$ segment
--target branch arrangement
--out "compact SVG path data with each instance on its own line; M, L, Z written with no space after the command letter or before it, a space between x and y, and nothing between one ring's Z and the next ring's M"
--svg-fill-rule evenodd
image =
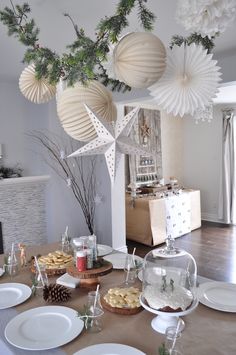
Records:
M112 90L123 91L130 90L131 88L118 80L109 78L102 64L107 58L110 44L118 42L119 37L124 29L129 25L127 17L135 7L137 7L139 20L144 29L149 31L152 30L155 16L146 6L147 0L120 0L114 15L110 17L106 17L100 21L97 27L96 38L94 41L86 35L84 30L79 28L73 21L69 14L65 14L71 21L75 30L76 35L76 39L71 45L67 46L69 52L64 54L60 57L56 52L48 48L40 46L38 37L39 35L39 30L34 20L28 18L31 10L28 4L18 5L14 6L11 0L12 8L6 7L0 13L0 19L8 28L8 34L14 36L23 44L27 47L23 60L26 64L33 62L35 65L36 77L39 79L43 77L47 78L51 84L55 84L62 78L68 81L68 85L71 86L78 81L84 84L91 80L100 80L105 86L110 85Z
M74 147L72 142L69 146L65 144L61 145L61 138L57 138L55 135L47 134L37 131L28 135L43 147L46 153L47 159L45 159L46 163L53 169L60 178L64 180L67 185L71 190L80 206L82 211L88 228L91 235L94 233L94 226L95 204L94 200L96 193L95 158L91 159L85 170L85 160L81 158L74 158L66 159L67 155L79 148L78 147Z
M195 32L195 33L190 34L188 37L185 37L178 35L173 36L170 44L170 48L171 50L174 46L175 45L180 46L184 43L187 45L192 45L190 44L195 43L198 45L202 45L206 50L207 48L208 53L211 53L215 45L214 43L215 37L216 36L212 36L210 39L208 36L204 37L201 36L201 34L199 34Z

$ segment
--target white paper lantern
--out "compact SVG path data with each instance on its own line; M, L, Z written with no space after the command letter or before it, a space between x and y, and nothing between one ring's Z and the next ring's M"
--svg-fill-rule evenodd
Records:
M86 104L106 121L110 122L116 120L116 108L113 102L111 93L102 84L97 81L92 81L86 87L81 84L77 84L73 87L70 87L61 92L57 101L57 113L63 127L67 134L79 141L90 141L96 137L96 132L87 112L84 106Z
M56 92L56 86L49 84L48 80L44 78L38 79L36 77L35 68L33 64L25 68L22 73L19 79L19 87L21 92L28 100L38 104L45 103L52 99L55 96Z
M203 36L207 36L209 37L214 36L218 33L224 32L228 25L235 19L236 11L236 0L178 0L176 16L176 20L185 27L185 29L202 34Z
M168 113L182 116L186 114L193 115L196 109L200 108L204 109L212 100L216 95L218 86L221 79L220 67L217 66L217 61L212 59L213 54L207 54L207 50L204 50L202 46L197 46L196 44L192 44L188 47L183 44L180 47L176 46L168 52L167 66L166 70L162 78L155 84L149 88L151 96L155 97L155 102Z
M138 32L129 34L122 38L117 45L114 51L114 68L116 76L119 80L134 88L146 88L158 81L164 72L166 65L166 51L164 45L158 37L151 33L142 33Z

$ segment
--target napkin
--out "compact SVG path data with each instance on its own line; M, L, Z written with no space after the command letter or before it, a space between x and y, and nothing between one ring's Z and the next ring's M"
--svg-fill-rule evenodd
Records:
M80 279L76 278L73 277L66 273L64 274L56 280L56 282L57 284L65 286L70 288L74 288L78 287L79 283L80 283Z

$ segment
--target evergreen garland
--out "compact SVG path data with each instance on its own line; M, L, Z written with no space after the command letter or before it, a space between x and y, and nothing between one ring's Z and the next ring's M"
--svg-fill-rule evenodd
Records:
M76 35L76 39L72 44L68 46L69 53L64 53L61 57L56 53L50 49L39 45L38 40L39 31L33 19L28 19L31 10L28 4L18 5L14 6L11 0L12 8L6 7L0 13L0 21L8 27L8 36L14 36L23 44L27 47L23 61L28 64L33 62L35 65L36 77L39 79L43 77L47 78L51 84L56 84L62 77L68 81L69 87L78 81L84 84L91 80L99 80L106 86L110 85L113 90L124 91L132 89L123 82L109 78L102 64L107 58L110 43L117 43L122 32L129 24L127 18L135 6L138 10L138 18L144 29L148 31L152 30L155 16L146 6L147 0L120 0L114 15L110 17L106 17L100 21L97 27L96 39L94 41L86 35L83 29L79 29L68 14L65 14L71 21L74 27Z
M191 34L187 37L176 35L173 36L170 44L170 48L171 50L174 46L175 45L180 46L184 43L187 45L192 45L190 44L195 43L198 45L200 44L201 45L206 49L207 49L208 53L211 53L214 47L214 41L215 37L213 37L209 38L208 36L204 37L200 36L202 35L195 32Z

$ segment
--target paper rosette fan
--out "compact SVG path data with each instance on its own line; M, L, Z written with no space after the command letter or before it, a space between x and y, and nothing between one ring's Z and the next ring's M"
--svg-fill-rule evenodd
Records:
M210 37L220 33L224 32L228 25L234 20L236 13L236 0L178 0L177 10L176 15L176 20L185 27L186 30L191 30L206 36Z
M203 108L209 104L215 96L220 79L221 74L220 69L217 65L217 61L212 59L212 54L207 54L207 50L204 50L202 46L197 46L196 44L192 44L188 47L183 44L180 47L176 46L171 50L169 51L166 70L160 81L149 88L151 96L155 97L155 101L168 113L182 116L186 114L191 114L192 116L197 108Z
M166 65L166 51L164 45L158 37L151 33L145 33L137 32L135 33L131 33L123 37L118 43L114 51L113 58L115 74L118 79L128 85L134 88L146 88L158 81L165 69Z
M56 86L50 84L47 79L43 78L39 79L36 78L35 68L33 64L25 68L22 73L19 79L19 87L21 92L28 100L38 104L45 103L52 99L55 96L56 92Z
M97 136L95 129L84 106L86 104L99 114L106 121L110 122L116 120L116 108L113 102L111 93L102 84L97 81L92 81L86 86L78 83L74 87L70 87L61 92L57 100L57 112L62 126L68 135L77 140L82 141L89 141L93 139Z

